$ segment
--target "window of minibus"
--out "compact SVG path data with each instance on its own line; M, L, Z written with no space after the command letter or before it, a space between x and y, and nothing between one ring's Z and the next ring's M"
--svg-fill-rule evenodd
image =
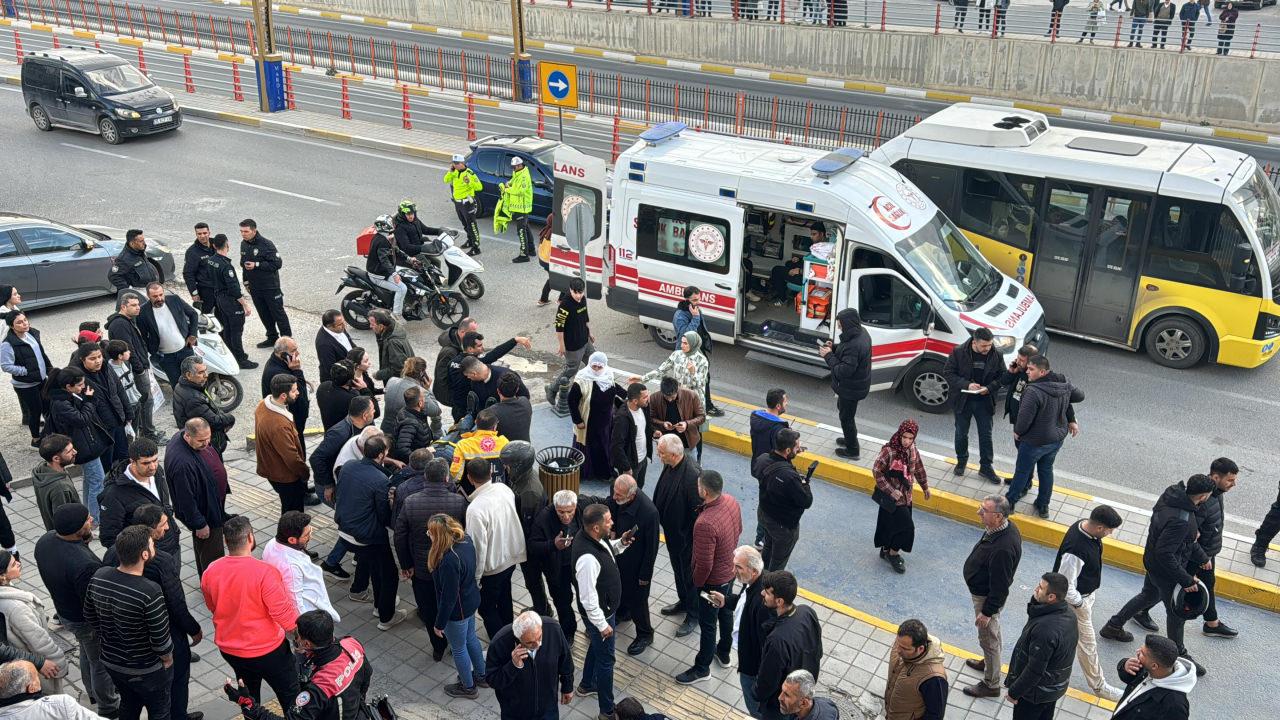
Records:
M920 230L895 244L896 249L909 267L914 270L943 302L953 309L962 310L978 306L990 299L1001 285L1000 274L976 249L970 242L942 213L938 213Z
M1034 238L1042 181L1036 178L977 169L964 170L963 185L958 212L952 214L965 229L1024 250L1029 249Z
M1242 204L1247 222L1252 226L1259 240L1264 258L1261 260L1267 264L1272 278L1273 292L1280 298L1280 194L1262 169L1258 168L1251 179L1232 195Z
M1229 290L1236 245L1248 242L1233 212L1223 205L1163 196L1158 199L1144 274L1152 277L1214 289Z
M961 179L961 171L957 168L914 160L902 160L892 166L905 176L940 208L944 214L951 216L955 214L955 205L954 198Z
M637 251L640 257L677 264L727 275L729 268L728 257L730 253L729 240L731 236L728 222L722 219L676 210L641 204L638 211L636 231ZM690 247L689 238L696 235L711 240L696 250ZM715 240L719 241L720 252L714 259L708 256L709 248L714 248Z

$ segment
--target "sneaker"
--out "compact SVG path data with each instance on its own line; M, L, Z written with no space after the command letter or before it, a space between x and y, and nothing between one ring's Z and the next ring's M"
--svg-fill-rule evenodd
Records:
M1001 484L1001 479L990 466L980 468L979 473L978 471L979 476L994 484Z
M1151 633L1158 633L1160 630L1159 626L1151 617L1148 611L1143 611L1134 615L1132 620L1141 627Z
M1133 634L1121 627L1115 626L1110 624L1106 624L1097 632L1100 637L1121 642L1132 642L1134 638Z
M1124 692L1120 689L1105 682L1101 689L1095 690L1094 694L1101 698L1115 702L1119 700Z
M954 475L959 476L964 475L967 469L967 461L963 460L957 460L955 466L952 471Z
M748 313L749 312L753 312L757 310L757 305L749 302L747 306Z
M324 573L340 579L350 579L352 575L340 565L332 565L326 562L322 562L320 566Z
M64 627L59 616L56 613L47 620L47 629L54 631L61 631Z
M732 667L732 658L730 652L727 651L723 653L717 652L715 656L716 661L720 667L727 668Z
M587 688L581 685L578 685L573 692L579 697L587 697L596 696L599 692L593 688Z
M1250 561L1257 567L1262 568L1266 566L1266 545L1255 544L1250 551Z
M475 687L483 689L490 689L491 686L487 682L482 675L474 674L473 672L473 682Z
M705 410L707 415L714 417L721 417L724 415L724 411L717 407L713 405Z
M279 339L275 337L268 337L263 341L256 344L255 347L260 348L273 348L274 344Z
M759 294L752 292L748 292L746 295L747 299L752 302L758 302L762 300L762 298Z
M512 263L527 263L530 261L528 256L524 255L519 255L511 260Z
M681 673L676 676L676 682L682 685L691 685L704 680L710 676L709 670L705 669L701 669L695 666Z
M475 687L465 688L459 683L453 683L446 686L444 690L445 694L451 697L457 698L478 699L478 691Z
M1232 639L1238 636L1239 632L1220 620L1217 626L1211 626L1206 623L1202 628L1203 634L1207 636L1216 637L1227 639Z
M385 631L405 620L408 616L408 610L396 610L390 619L384 622L379 622L377 625L378 630Z
M348 599L354 602L364 603L368 603L372 602L372 594L370 590L359 593L349 593Z
M536 303L538 307L543 307L550 304L550 300L543 300L539 299Z
M1204 677L1207 673L1207 669L1199 663L1191 656L1187 653L1183 652L1180 657L1187 660L1192 663L1195 668L1197 677Z

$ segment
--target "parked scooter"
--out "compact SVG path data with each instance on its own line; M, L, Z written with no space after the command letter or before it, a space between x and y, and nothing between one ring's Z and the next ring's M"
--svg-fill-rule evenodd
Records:
M444 289L435 280L429 268L422 272L409 268L399 267L397 272L409 290L404 301L403 313L406 320L419 320L429 317L440 329L447 329L466 317L470 311L467 301L460 293ZM348 266L336 292L341 292L345 288L353 288L341 300L340 309L347 324L359 330L369 330L368 313L373 308L392 309L394 297L392 292L373 283L365 270L354 266Z
M478 300L484 295L485 287L479 276L484 270L483 265L463 250L456 244L456 240L464 235L461 231L453 228L444 228L442 233L431 238L439 253L424 252L417 255L426 270L434 275L435 283L444 290L460 293L470 300ZM367 256L375 229L372 225L364 229L356 239L357 253L362 257Z
M230 413L240 405L244 397L244 390L238 378L240 371L239 364L220 337L221 325L213 315L200 314L198 319L197 344L193 349L197 356L201 358L208 371L208 377L205 388L213 403L219 410ZM152 357L152 374L158 383L168 386L168 378L161 369L157 359Z

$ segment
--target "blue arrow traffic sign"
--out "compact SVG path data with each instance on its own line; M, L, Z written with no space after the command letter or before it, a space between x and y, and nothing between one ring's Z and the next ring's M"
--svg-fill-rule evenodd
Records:
M571 86L567 76L561 71L557 70L550 73L547 79L547 85L548 89L553 96L558 99L564 99L569 93Z
M578 89L576 85L578 74L576 66L565 63L552 63L543 61L538 64L539 95L541 100L544 104L561 108L578 108Z

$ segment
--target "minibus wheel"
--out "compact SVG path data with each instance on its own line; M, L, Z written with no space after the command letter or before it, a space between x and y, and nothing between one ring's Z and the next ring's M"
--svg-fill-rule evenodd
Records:
M1145 345L1148 355L1160 365L1176 369L1188 369L1200 363L1208 352L1208 342L1206 334L1198 322L1182 316L1171 316L1155 321L1145 334Z

